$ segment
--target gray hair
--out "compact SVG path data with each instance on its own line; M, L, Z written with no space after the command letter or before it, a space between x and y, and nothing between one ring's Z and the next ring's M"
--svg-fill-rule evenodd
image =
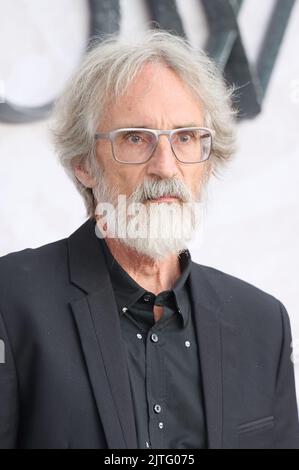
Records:
M84 186L75 176L74 165L79 164L93 175L97 174L98 168L95 153L94 135L100 123L105 107L111 99L122 95L146 62L163 63L172 69L189 87L204 105L205 118L204 125L215 131L212 152L209 161L210 167L215 176L224 163L231 159L235 151L235 119L236 111L232 104L234 87L226 83L219 68L207 55L203 50L195 50L187 40L162 30L148 30L130 39L125 39L115 35L110 35L92 42L80 68L69 82L65 90L55 104L53 117L52 134L59 159L65 170L83 197L88 217L94 216L96 202L92 189Z

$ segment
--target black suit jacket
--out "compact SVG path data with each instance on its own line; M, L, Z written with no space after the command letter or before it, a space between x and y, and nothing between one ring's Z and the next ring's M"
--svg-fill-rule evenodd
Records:
M107 448L117 449L137 447L133 408L121 334L119 316L99 240L94 233L94 222L90 219L68 238L34 249L28 249L0 258L0 337L5 343L5 363L0 364L0 448ZM278 300L247 283L217 270L192 262L190 284L200 352L209 448L299 448L298 419L295 392L293 366L291 359L291 336L288 316L284 307Z

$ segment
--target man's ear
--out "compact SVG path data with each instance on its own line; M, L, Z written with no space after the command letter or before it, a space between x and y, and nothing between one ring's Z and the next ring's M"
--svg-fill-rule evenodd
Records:
M93 188L95 184L94 178L91 177L87 171L82 165L78 164L77 164L75 165L74 166L74 172L76 177L84 186L89 188Z

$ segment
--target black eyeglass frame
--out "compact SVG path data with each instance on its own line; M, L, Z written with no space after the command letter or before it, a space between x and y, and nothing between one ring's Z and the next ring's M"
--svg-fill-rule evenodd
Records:
M166 130L143 128L122 128L113 130L107 133L95 133L94 136L95 140L104 139L109 139L111 143L112 154L115 161L119 163L133 165L138 165L147 163L152 157L155 152L159 142L159 135L167 135L170 146L173 153L177 161L186 165L202 163L208 160L211 154L213 145L213 140L215 133L212 129L204 127L184 127L170 130ZM148 159L141 162L130 162L122 161L117 159L115 154L114 149L115 136L120 132L127 132L125 131L140 132L146 131L153 134L156 138L156 143ZM210 143L210 147L208 156L203 160L198 161L194 162L186 162L179 159L175 153L172 144L171 139L174 134L178 132L186 131L191 130L205 131L209 133Z

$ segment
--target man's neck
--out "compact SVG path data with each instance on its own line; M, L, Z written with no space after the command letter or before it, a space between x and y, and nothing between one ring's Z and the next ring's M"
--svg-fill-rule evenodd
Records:
M147 290L154 293L156 295L162 291L171 289L175 282L181 274L178 256L174 254L166 257L160 261L156 261L145 255L139 254L133 249L126 246L117 239L107 237L105 240L111 253L116 260L129 275L140 285Z

